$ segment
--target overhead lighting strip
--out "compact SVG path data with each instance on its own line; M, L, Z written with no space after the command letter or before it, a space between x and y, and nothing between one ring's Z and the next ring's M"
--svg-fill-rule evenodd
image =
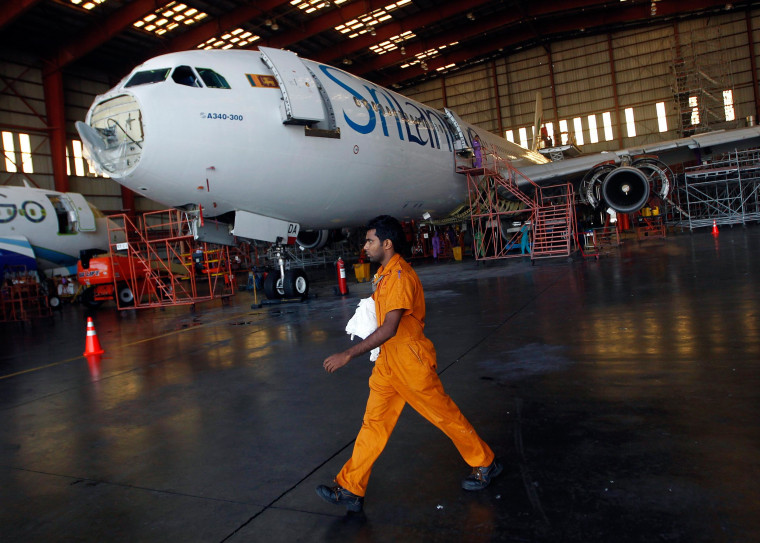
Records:
M392 18L390 12L411 2L411 0L400 0L390 4L342 24L335 27L335 30L345 35L349 38L353 38L373 31L374 27Z
M381 55L399 48L399 47L403 47L403 42L404 42L417 36L412 31L407 31L399 35L394 36L387 40L376 45L371 46L370 49L377 54Z
M222 49L243 48L260 39L260 36L254 34L242 28L238 28L219 36L213 37L205 42L198 45L197 48L206 50L213 49Z
M348 0L331 0L333 1L325 0L291 0L290 4L293 6L298 8L308 14L324 9L333 5L337 6L346 2Z
M177 28L181 25L191 25L196 23L207 17L208 14L183 4L172 1L133 24L134 27L160 36Z
M90 0L86 1L82 0L70 0L71 4L75 5L82 8L86 10L91 10L97 6L104 3L107 0Z
M429 59L439 56L444 49L457 45L460 42L452 42L452 43L431 49L414 55L414 59L407 63L401 65L402 69L421 63L425 63Z

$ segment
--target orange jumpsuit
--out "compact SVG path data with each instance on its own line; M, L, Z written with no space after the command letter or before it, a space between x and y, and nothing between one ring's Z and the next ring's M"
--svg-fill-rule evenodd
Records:
M436 371L436 353L432 342L423 334L425 311L424 293L417 275L408 263L397 254L376 275L376 289L373 295L379 327L388 312L397 309L404 309L396 334L383 344L369 381L370 393L362 425L354 446L352 456L336 477L336 483L358 496L364 496L373 465L384 448L405 404L409 403L415 410L441 430L451 439L467 464L473 467L488 466L493 462L494 454L487 444L481 439L453 401L445 392Z

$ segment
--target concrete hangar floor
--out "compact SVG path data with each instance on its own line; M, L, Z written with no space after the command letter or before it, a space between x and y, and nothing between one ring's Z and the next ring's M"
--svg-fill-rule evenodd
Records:
M697 542L760 541L760 308L760 227L722 229L717 239L708 231L628 244L598 261L509 262L477 267L473 262L416 265L427 293L427 331L439 353L439 372L448 392L505 463L505 470L484 492L466 493L459 484L469 471L447 438L407 407L371 478L363 515L349 515L315 496L316 484L329 484L349 454L365 408L370 363L365 356L331 376L322 371L321 360L350 343L343 329L359 298L370 294L370 284L352 284L350 298L334 297L332 282L314 287L319 296L308 303L251 309L251 293L241 291L229 307L214 302L192 314L187 307L137 311L100 310L95 317L97 335L106 352L99 368L90 368L83 357L86 313L80 307L68 307L55 320L24 328L3 327L0 360L0 521L2 541L265 542L321 541L400 542L412 541Z

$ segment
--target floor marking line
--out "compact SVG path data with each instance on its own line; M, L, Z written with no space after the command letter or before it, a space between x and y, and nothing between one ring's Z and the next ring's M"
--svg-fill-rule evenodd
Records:
M238 314L199 325L169 332L149 338L143 339L129 343L123 344L119 347L127 347L163 338L175 334L197 329L209 325L217 324L224 321L239 318L247 313L247 311ZM0 376L0 380L2 380L37 371L60 365L81 359L86 357L83 355L80 357L74 357L45 365L32 368L5 375Z

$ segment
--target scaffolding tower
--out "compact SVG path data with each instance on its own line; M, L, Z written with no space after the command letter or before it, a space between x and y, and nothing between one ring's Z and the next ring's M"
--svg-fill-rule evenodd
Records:
M729 153L713 161L694 167L686 168L684 174L684 194L680 197L686 199L688 229L710 226L714 223L721 225L742 224L760 220L760 150L754 149Z
M672 69L673 77L672 91L678 114L680 134L684 137L714 130L735 128L739 126L733 107L734 86L730 59L725 51L714 51L700 53L695 50L702 43L694 34L688 44L679 45L674 52Z

